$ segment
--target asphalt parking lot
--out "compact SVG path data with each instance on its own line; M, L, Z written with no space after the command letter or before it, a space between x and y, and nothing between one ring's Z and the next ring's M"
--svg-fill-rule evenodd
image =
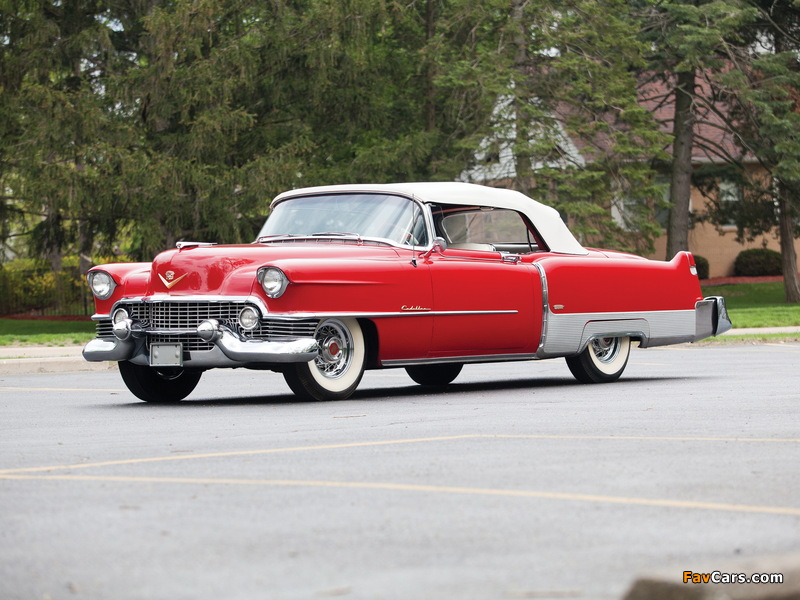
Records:
M414 386L402 371L369 372L357 394L347 402L296 403L279 375L246 371L209 372L189 399L171 407L135 401L113 370L0 376L0 532L0 599L317 598L621 598L637 578L656 569L680 581L684 571L719 568L747 559L769 568L771 559L800 551L800 438L797 427L800 410L800 344L685 346L634 351L623 379L617 384L586 386L575 383L562 360L471 366L443 393Z

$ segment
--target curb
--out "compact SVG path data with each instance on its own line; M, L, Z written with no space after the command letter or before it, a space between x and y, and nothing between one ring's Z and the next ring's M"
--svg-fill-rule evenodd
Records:
M117 370L117 362L87 362L83 358L59 357L31 357L29 358L20 358L0 359L0 376L9 375L79 372Z
M63 347L43 346L20 346L18 347L0 347L0 375L15 375L45 373L56 373L112 370L117 368L117 364L112 362L89 362L84 360L82 354L83 346L67 346Z
M787 327L778 327L756 328L746 328L732 329L722 334L723 336L728 335L754 335L777 334L791 334L800 333L800 327L794 326Z

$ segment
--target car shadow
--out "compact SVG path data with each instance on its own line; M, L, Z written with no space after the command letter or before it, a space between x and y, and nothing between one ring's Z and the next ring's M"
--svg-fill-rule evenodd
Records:
M234 396L223 398L205 398L198 393L180 402L158 403L135 401L102 406L109 408L127 408L142 409L155 407L181 410L204 407L264 405L273 406L299 406L310 404L369 401L404 398L417 399L429 397L437 398L462 394L473 395L487 392L529 390L568 389L593 389L594 385L583 384L570 377L550 377L461 383L457 381L445 386L425 386L414 384L398 386L374 387L359 389L346 401L308 401L300 399L289 392L270 396ZM625 378L611 384L597 384L614 386L629 385L638 385L663 381L674 381L674 377L642 377L638 378Z

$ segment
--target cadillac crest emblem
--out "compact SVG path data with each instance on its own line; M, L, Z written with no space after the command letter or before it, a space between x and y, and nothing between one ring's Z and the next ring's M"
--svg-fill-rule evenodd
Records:
M188 275L188 272L175 279L175 272L171 270L168 271L166 271L164 275L158 274L160 279L167 289L170 289Z

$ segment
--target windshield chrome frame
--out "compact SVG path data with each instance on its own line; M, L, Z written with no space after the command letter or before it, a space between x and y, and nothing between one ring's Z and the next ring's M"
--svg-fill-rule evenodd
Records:
M268 236L260 236L252 244L264 244L272 242L281 242L334 241L349 241L356 240L358 245L366 245L363 243L378 243L415 252L426 251L433 247L434 233L432 212L428 203L423 202L412 196L397 192L388 193L384 192L371 192L372 195L394 196L406 199L417 205L420 209L423 216L428 242L424 245L412 245L400 244L392 239L369 236L334 234L276 234ZM278 205L288 201L304 198L351 194L347 192L338 192L334 194L328 193L318 193L288 197L273 205L273 209Z

